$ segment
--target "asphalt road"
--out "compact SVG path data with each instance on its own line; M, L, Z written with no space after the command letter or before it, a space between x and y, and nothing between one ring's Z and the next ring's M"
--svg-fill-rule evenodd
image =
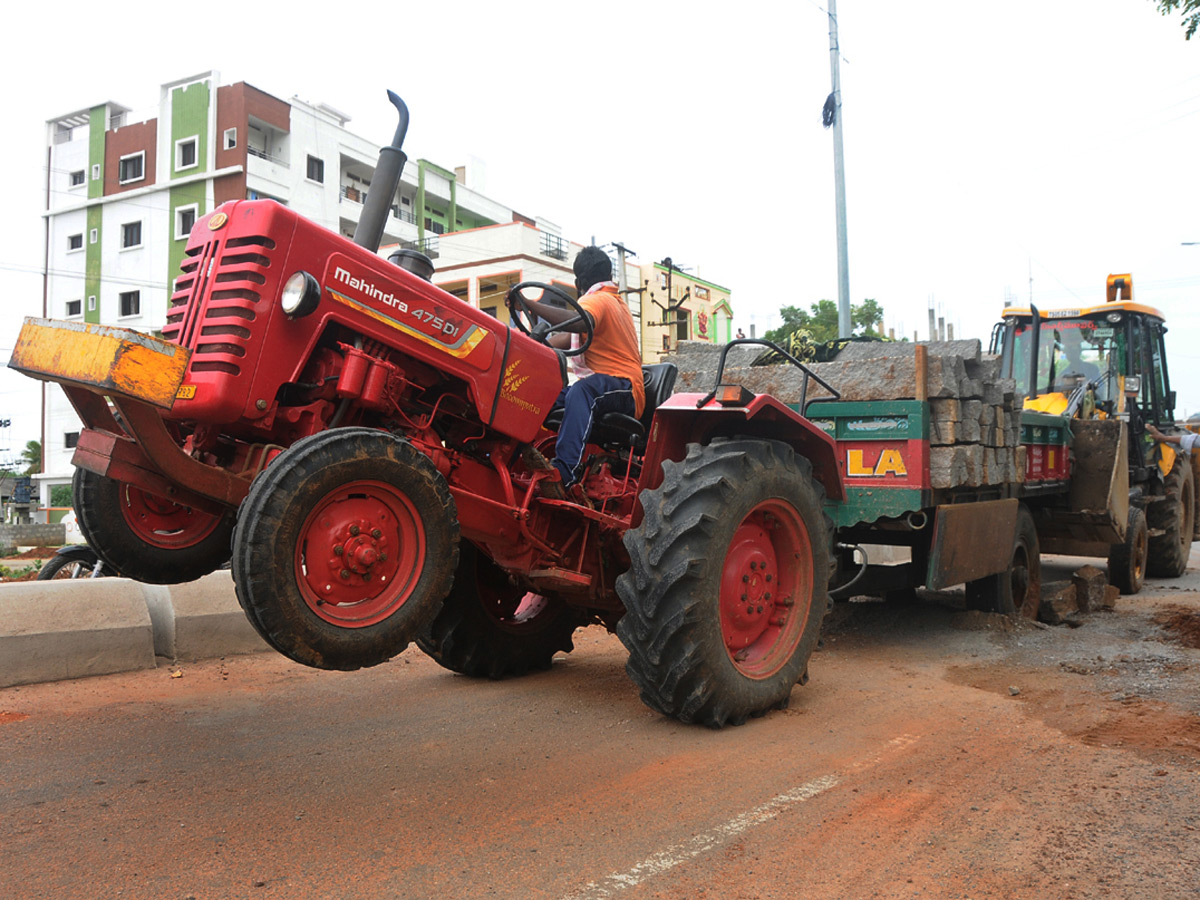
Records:
M1195 573L1069 628L1024 626L926 601L911 607L839 604L811 666L812 681L794 691L790 709L720 732L679 724L643 707L626 675L620 642L596 628L579 633L576 651L546 672L508 682L478 682L449 674L412 648L390 664L354 674L308 671L270 653L0 692L0 898L372 898L631 898L1195 898L1200 889L1200 651L1180 644L1200 612Z

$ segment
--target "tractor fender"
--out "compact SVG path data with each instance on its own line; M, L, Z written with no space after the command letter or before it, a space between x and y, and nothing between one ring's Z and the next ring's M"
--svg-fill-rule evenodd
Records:
M640 490L657 487L662 480L662 463L667 460L679 461L685 457L688 443L706 444L719 437L745 437L775 440L788 444L812 464L814 477L820 482L829 500L842 501L845 497L840 460L833 440L824 430L771 395L750 396L743 405L723 406L716 400L710 400L701 407L696 406L706 396L698 393L674 394L656 409L648 436Z

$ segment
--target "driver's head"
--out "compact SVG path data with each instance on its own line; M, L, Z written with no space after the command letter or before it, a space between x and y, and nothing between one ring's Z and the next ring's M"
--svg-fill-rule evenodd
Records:
M1062 342L1064 351L1069 360L1076 361L1080 360L1082 349L1081 343L1082 337L1078 330L1064 330L1062 334Z
M595 245L585 247L577 254L573 266L577 295L581 296L594 285L601 282L610 281L612 277L612 263L610 257L601 249Z

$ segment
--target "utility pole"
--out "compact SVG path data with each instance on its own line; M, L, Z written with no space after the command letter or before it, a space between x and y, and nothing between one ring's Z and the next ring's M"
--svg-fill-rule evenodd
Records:
M626 255L637 256L636 252L628 249L622 243L613 241L611 244L618 252L618 278L617 280L620 293L625 296L628 292L626 273Z
M848 337L852 334L849 288L845 186L842 135L842 105L840 85L839 62L840 52L838 38L836 0L829 0L830 44L832 92L826 106L827 111L832 100L832 125L833 131L835 191L838 267L838 334L840 338Z

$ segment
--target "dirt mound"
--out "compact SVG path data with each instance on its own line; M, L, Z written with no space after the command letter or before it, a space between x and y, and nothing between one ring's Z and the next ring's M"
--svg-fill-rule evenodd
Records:
M1179 606L1171 606L1164 609L1152 618L1154 623L1164 628L1168 633L1169 638L1186 647L1200 650L1200 611Z

